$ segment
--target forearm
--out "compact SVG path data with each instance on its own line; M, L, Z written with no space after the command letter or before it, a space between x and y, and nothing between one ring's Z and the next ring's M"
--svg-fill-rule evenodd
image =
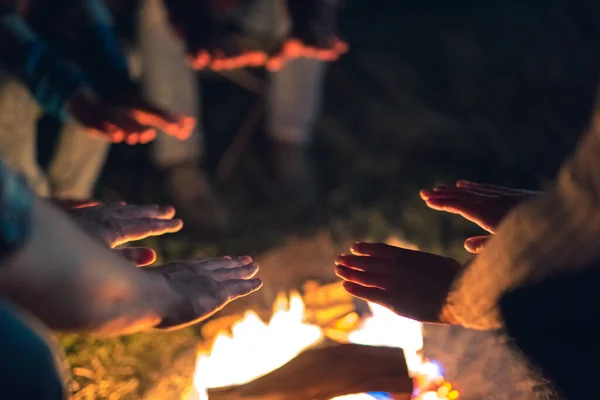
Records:
M67 116L66 105L71 98L85 83L85 79L63 59L51 49L32 31L18 14L0 4L0 68L4 69L22 81L29 89L40 105L49 113L63 119Z
M493 238L486 245L484 250L456 281L443 312L443 319L476 329L495 329L503 326L498 304L503 294L528 284L538 283L559 273L569 273L588 269L591 262L600 258L600 125L596 122L580 142L575 154L564 166L554 187L540 198L520 205L505 218Z
M81 332L107 336L133 333L152 328L160 323L163 312L164 296L168 295L168 286L153 275L145 274L79 230L68 217L43 200L36 199L33 209L32 235L26 246L3 264L0 279L0 293L6 298L33 314L53 330L68 332Z

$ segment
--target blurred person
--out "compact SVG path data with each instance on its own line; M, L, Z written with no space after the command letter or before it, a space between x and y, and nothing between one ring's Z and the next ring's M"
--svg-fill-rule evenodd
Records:
M199 109L199 97L197 81L193 69L208 67L217 70L249 66L260 66L262 62L251 62L257 58L266 62L266 55L257 49L244 48L239 36L244 32L255 37L267 37L273 43L285 43L292 29L283 1L257 0L244 5L243 19L234 27L213 15L217 12L203 2L192 3L183 1L142 0L138 17L138 41L141 49L142 81L146 96L158 104L188 115L194 115ZM268 114L267 132L272 140L274 162L278 176L291 198L312 205L316 199L315 176L308 152L315 121L321 105L322 86L326 65L315 52L313 58L288 58L267 65L271 71L267 90ZM207 230L221 229L227 225L228 217L205 173L200 167L203 149L202 128L200 123L190 138L183 142L165 135L159 135L153 147L153 161L164 177L166 187L172 202L181 213L187 225ZM203 15L201 24L197 19L192 27L182 28L180 15L191 16L202 4L209 9ZM212 52L211 61L201 65L189 60L194 49L208 57L203 46L209 46ZM293 26L308 39L308 30L298 23ZM226 50L235 45L238 49L230 53ZM323 46L329 35L324 33L325 37L321 41ZM314 35L313 43L322 36ZM245 59L232 60L243 55Z
M216 70L226 70L249 66L263 66L272 71L281 69L288 60L300 57L317 59L324 61L333 61L347 51L347 45L339 39L337 29L337 19L341 1L337 0L204 0L197 1L183 0L168 0L166 3L170 22L184 42L188 63L195 69L210 68ZM267 32L267 38L278 31L277 25L282 26L282 17L286 18L288 27L286 35L266 40L271 44L276 44L275 51L269 54L273 49L252 41L243 40L246 35L244 18L253 14L267 24L260 29Z
M0 151L9 165L22 171L38 195L71 198L90 198L108 149L107 139L112 142L143 143L154 139L156 126L172 135L183 139L189 136L194 124L194 119L163 110L145 101L137 92L128 72L126 62L114 35L110 15L100 0L49 2L41 1L0 1L0 52ZM36 122L38 111L36 100L43 110L64 122L57 148L47 174L42 171L37 163ZM54 48L61 50L75 65L58 54Z
M153 262L152 257L138 257L142 253L152 254L143 249L119 249L119 255L105 249L143 237L176 231L181 228L181 221L172 219L175 211L170 207L87 204L60 204L72 211L76 224L49 202L35 197L22 178L0 163L0 293L5 302L0 305L0 319L2 323L3 355L0 365L0 380L4 395L14 398L62 399L66 397L56 359L44 340L38 321L54 331L90 333L105 336L134 333L152 328L171 330L187 326L209 317L231 301L259 289L262 281L254 277L259 267L248 257L228 257L176 262L160 266L136 268L123 254L141 266Z
M378 244L358 243L351 248L352 255L341 255L336 262L336 274L345 280L344 287L352 295L386 306L398 314L423 322L454 324L477 330L504 330L515 339L520 349L553 380L561 394L570 399L583 399L588 388L580 383L592 381L600 371L594 360L598 354L595 335L588 332L587 325L596 318L598 271L600 257L600 185L598 171L600 167L600 119L595 115L590 128L580 141L573 155L562 167L554 185L542 194L517 195L517 205L513 207L503 200L487 210L470 192L466 194L467 206L475 206L475 213L456 202L456 198L446 198L442 204L433 192L421 193L428 203L437 208L451 208L495 232L472 262L464 267L451 258ZM506 209L511 210L502 218Z

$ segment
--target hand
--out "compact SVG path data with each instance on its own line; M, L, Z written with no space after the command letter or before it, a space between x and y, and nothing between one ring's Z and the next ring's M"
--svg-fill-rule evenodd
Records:
M511 209L523 201L529 200L539 195L541 192L509 188L466 181L458 181L455 187L444 185L438 185L432 190L424 190L420 192L421 197L430 208L460 215L479 226L483 229L493 234L503 218L509 213ZM470 238L465 241L465 248L471 253L479 253L490 236L479 236Z
M208 67L214 71L224 71L238 69L248 67L260 67L266 64L267 60L267 56L264 51L256 50L246 50L242 48L230 46L228 50L203 48L196 50L188 56L187 60L189 67L195 70L201 70Z
M331 37L319 45L311 44L307 44L297 38L292 37L286 40L282 45L279 51L268 59L266 66L267 70L272 71L277 71L282 69L288 61L298 58L311 58L329 62L336 61L342 55L348 51L348 45L336 37Z
M292 30L288 40L284 42L278 54L271 58L266 65L268 70L277 70L282 68L288 60L298 58L312 58L324 61L334 61L348 51L348 45L338 38L337 20L341 1L335 0L287 0L289 14L292 24Z
M173 219L176 211L171 207L160 207L156 205L140 206L120 204L110 205L99 204L86 207L72 208L66 211L78 225L91 236L96 238L111 248L133 241L140 240L150 236L160 236L164 234L178 232L183 226L183 222L179 219ZM143 247L115 249L115 251L140 266L152 264L157 259L154 249Z
M191 116L187 116L167 110L150 103L142 97L140 93L136 91L121 94L114 104L125 109L132 118L142 125L151 126L158 129L168 135L176 138L180 140L186 140L191 136L196 125L196 119Z
M97 100L93 94L87 90L81 90L71 99L67 107L68 113L76 119L87 131L90 136L108 140L112 143L120 143L124 141L129 144L147 143L153 140L156 136L156 131L150 126L141 124L128 114L127 111Z
M172 290L173 294L166 312L158 328L171 330L189 326L207 318L223 308L230 302L258 290L262 285L262 281L254 277L258 271L258 265L248 256L235 259L229 257L194 260L176 262L156 267L148 267L141 269L149 274L158 274L164 277Z
M151 278L119 256L107 250L106 246L91 238L78 228L68 216L54 208L49 202L35 199L32 217L32 235L25 247L5 260L0 271L0 293L10 301L22 307L44 322L49 328L60 331L110 334L134 332L152 327L160 322L164 299L169 292L166 282Z
M257 290L261 284L260 279L251 279L259 268L249 258L204 260L169 264L161 267L135 268L81 231L68 217L44 201L36 199L32 217L33 226L32 236L24 248L3 261L0 271L0 295L26 310L46 324L49 328L57 331L91 333L105 335L128 334L142 331L154 327L171 328L190 324L210 315L234 299Z
M343 285L347 292L356 297L387 307L398 315L422 322L441 323L440 314L453 281L462 267L458 262L452 259L432 254L395 247L383 244L357 243L351 249L352 255L341 255L336 261L335 274L345 281Z
M187 139L191 134L195 125L195 118L187 117L165 111L148 103L136 95L124 94L116 101L112 103L102 102L96 99L90 91L81 90L70 101L67 110L88 132L92 136L103 138L113 143L125 142L131 145L148 143L156 137L156 127L181 140Z

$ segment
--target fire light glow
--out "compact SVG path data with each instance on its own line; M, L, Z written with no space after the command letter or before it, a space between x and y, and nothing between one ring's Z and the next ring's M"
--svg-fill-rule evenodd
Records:
M207 389L223 387L247 383L276 370L322 339L324 335L322 328L304 322L304 304L301 296L293 292L288 303L286 296L279 296L274 306L274 313L269 323L264 323L252 310L233 326L231 335L220 333L214 341L210 354L201 354L198 359L194 378L195 392L189 399L208 400ZM437 363L424 360L421 355L423 346L422 327L418 322L400 317L383 307L373 304L369 304L373 315L363 321L360 328L350 333L348 339L351 343L378 346L398 347L403 348L409 372L415 383L414 400L458 400L458 392L449 384L444 382L441 369ZM331 400L372 400L391 399L379 393L363 393L339 397Z

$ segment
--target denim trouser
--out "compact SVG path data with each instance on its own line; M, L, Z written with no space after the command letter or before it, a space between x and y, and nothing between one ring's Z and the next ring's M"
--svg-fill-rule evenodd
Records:
M72 120L64 124L47 173L40 168L37 161L37 115L39 108L27 88L14 78L0 71L0 155L9 166L21 172L38 195L45 197L59 197L77 199L83 199L92 197L94 187L101 171L109 148L109 143L89 137L82 127Z
M48 342L33 329L18 312L5 302L0 302L0 398L4 399L25 400L63 400L67 397L63 384L63 379L58 366L57 359Z
M197 115L200 101L194 72L185 65L185 57L184 46L169 26L163 2L162 0L142 0L138 20L138 38L140 49L142 83L146 94L150 100L179 112ZM291 62L281 71L270 73L267 91L267 128L269 136L284 141L305 144L310 141L314 123L320 108L322 95L321 88L327 63L311 59L299 59ZM202 151L202 129L200 125L194 135L186 141L182 142L163 134L158 136L153 147L153 160L158 167L167 166L200 158ZM270 4L277 6L277 2L273 0L265 0L252 16L257 21L246 22L251 30L268 23L269 19L259 21L258 19L267 15ZM280 31L286 27L273 26L273 32ZM276 25L281 21L276 18L269 20Z

